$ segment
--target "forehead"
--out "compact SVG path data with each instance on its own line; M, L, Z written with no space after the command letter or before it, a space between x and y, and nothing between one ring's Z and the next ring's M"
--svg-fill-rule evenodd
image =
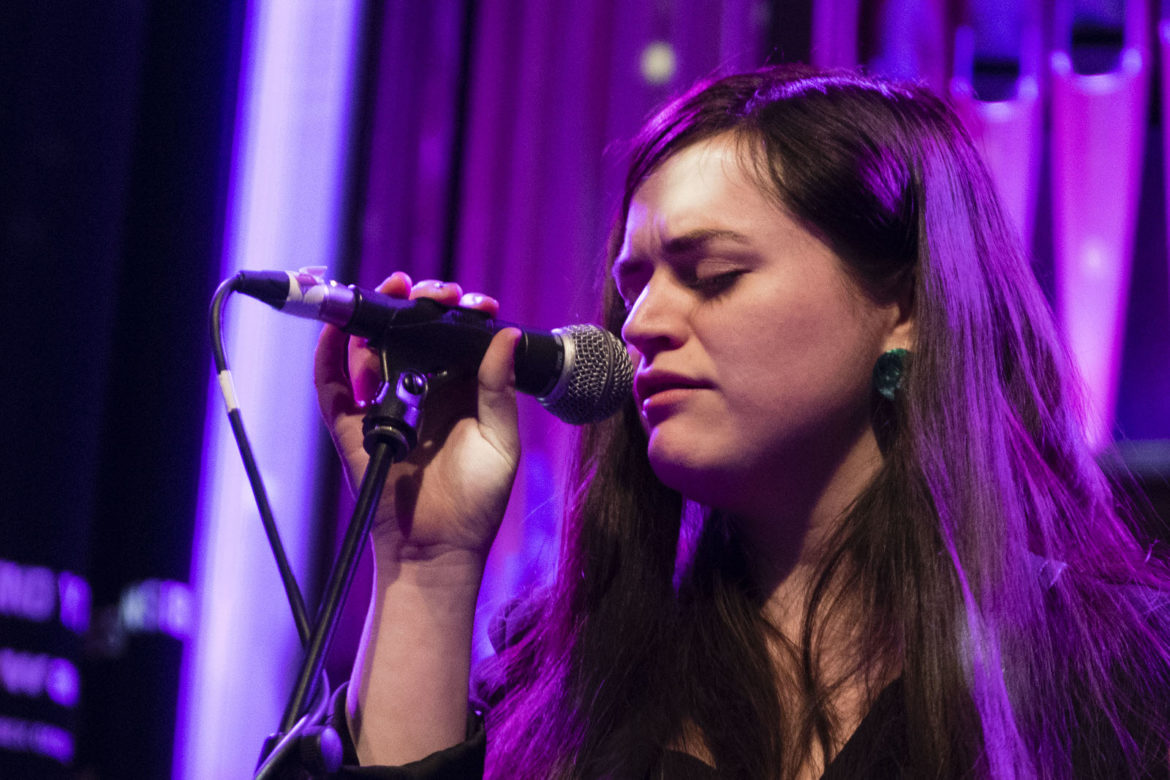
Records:
M710 236L737 235L764 241L798 227L780 206L776 197L761 184L761 179L751 167L751 154L734 136L725 135L702 141L685 148L665 160L635 191L626 219L621 254L628 255L671 243L678 236L700 234Z

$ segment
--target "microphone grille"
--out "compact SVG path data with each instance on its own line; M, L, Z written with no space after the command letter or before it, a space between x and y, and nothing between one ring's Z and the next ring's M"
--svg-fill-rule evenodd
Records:
M549 395L539 399L545 408L564 421L573 424L583 424L602 421L617 412L631 392L634 370L625 346L621 340L608 331L592 325L571 325L553 332L561 336L564 349L565 361L561 380Z

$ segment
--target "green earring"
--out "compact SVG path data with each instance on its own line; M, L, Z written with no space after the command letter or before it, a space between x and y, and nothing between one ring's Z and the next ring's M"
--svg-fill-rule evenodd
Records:
M910 354L908 350L899 348L886 351L876 361L873 372L873 385L876 392L884 398L893 402L901 388L903 377L910 363Z

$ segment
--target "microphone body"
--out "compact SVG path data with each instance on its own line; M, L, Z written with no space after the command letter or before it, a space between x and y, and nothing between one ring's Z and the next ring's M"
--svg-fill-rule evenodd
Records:
M366 338L373 347L387 351L396 364L428 374L442 371L475 372L494 334L509 326L522 331L515 353L517 390L534 396L556 416L572 424L594 423L615 414L632 390L633 367L622 342L606 330L588 325L574 325L549 331L527 328L501 321L479 311L441 304L429 298L406 300L322 279L308 272L266 271L240 271L236 276L234 289L292 315L329 322L350 334Z

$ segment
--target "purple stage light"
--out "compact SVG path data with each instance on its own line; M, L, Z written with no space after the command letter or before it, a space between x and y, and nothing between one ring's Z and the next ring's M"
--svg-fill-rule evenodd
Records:
M1070 34L1059 37L1060 47L1051 56L1052 90L1052 167L1057 313L1086 389L1087 437L1098 450L1111 442L1138 208L1150 69L1146 37L1146 3L1129 2L1126 9L1124 38L1116 68L1087 74L1076 72Z
M821 67L841 67L848 68L856 66L859 61L858 38L858 26L860 15L860 4L858 0L820 0L812 5L812 37L811 54L812 64Z
M295 3L255 0L248 5L221 277L226 278L241 268L282 268L331 265L336 251L348 127L358 3ZM180 778L242 777L252 774L264 738L278 726L301 654L300 643L217 392L211 392L207 411L204 464L191 567L195 619L185 653L180 688L173 777ZM264 307L240 299L226 308L227 351L235 371L240 404L291 564L304 582L312 537L316 454L321 434L311 380L311 360L317 325L274 315Z
M1163 145L1164 155L1163 159L1165 168L1163 175L1167 219L1165 224L1170 225L1170 16L1163 16L1158 25L1158 40L1161 68L1161 98ZM1170 14L1170 7L1163 13Z
M987 102L951 92L969 130L984 156L1000 196L1025 246L1030 246L1033 234L1035 206L1039 169L1038 140L1041 136L1041 106L1039 86L1036 78L1021 79L1017 96L1011 100Z
M955 34L955 64L950 85L951 97L986 161L1000 196L1026 247L1031 247L1039 174L1040 144L1043 134L1041 93L1039 71L1041 38L1039 26L1032 14L996 9L1002 15L991 18L977 17L973 22L982 25L979 33L974 26L959 27Z

